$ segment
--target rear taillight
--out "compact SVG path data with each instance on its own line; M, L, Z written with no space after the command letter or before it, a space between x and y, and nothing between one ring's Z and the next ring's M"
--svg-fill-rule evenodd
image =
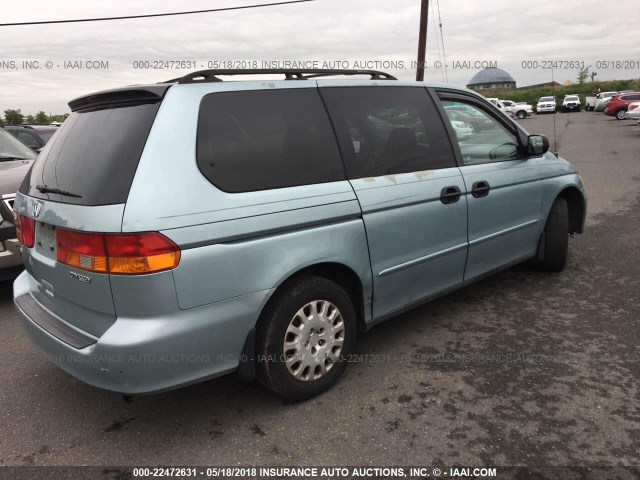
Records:
M636 108L640 107L640 104L630 104L629 107L630 112L631 110L635 110Z
M15 224L16 228L17 238L25 247L32 248L35 242L35 220L26 216L18 214L14 212L14 216Z
M175 268L180 263L180 249L176 244L160 233L154 232L131 234L101 234L81 232L56 228L57 260L62 263L77 268L94 272L131 275L157 272Z

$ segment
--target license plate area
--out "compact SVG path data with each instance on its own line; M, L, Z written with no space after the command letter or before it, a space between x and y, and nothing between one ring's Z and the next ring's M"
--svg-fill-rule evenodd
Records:
M41 222L37 222L36 233L36 248L39 253L51 259L56 259L56 241L55 226Z

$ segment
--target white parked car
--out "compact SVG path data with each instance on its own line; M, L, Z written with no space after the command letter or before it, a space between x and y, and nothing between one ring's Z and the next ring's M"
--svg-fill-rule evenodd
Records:
M640 124L640 101L634 101L636 102L632 102L628 105L628 109L625 113L625 119L633 120L637 120Z
M554 96L545 96L540 98L537 104L536 109L536 113L555 113L557 108L556 99Z
M562 112L580 111L581 107L581 102L579 97L576 93L572 95L565 95L561 108Z
M497 98L487 98L487 100L491 102L494 105L501 111L507 115L513 118L513 114L507 106L503 104L503 101Z
M459 141L463 141L473 136L475 132L474 127L466 122L460 121L456 121L452 120L451 123L453 127L457 137Z
M532 106L524 102L516 102L509 100L501 100L502 104L513 114L511 115L521 119L528 117L534 114Z

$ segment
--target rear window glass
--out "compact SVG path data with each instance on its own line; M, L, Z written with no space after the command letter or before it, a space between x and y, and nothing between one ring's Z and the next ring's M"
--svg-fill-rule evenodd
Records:
M197 162L200 170L208 180L223 191L232 192L245 192L343 180L345 175L335 136L320 97L316 89L286 89L282 90L228 92L209 94L202 99L199 115L197 146Z
M35 197L67 203L86 205L101 205L125 203L146 141L160 104L156 103L72 113L61 127L56 139L46 145L34 164L30 177L26 178L19 192ZM72 193L80 197L61 195L54 193L41 193L36 187L41 185Z

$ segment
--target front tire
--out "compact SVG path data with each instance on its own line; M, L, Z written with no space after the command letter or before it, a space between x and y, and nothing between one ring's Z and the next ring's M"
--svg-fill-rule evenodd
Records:
M523 119L527 117L527 113L523 110L519 111L518 111L516 115L518 119Z
M353 349L357 328L356 314L351 298L341 286L323 277L305 275L294 279L285 284L263 313L257 329L257 377L261 384L273 392L291 401L307 399L328 390L339 378L347 367L346 359Z
M615 115L618 120L624 120L626 115L626 111L622 109L619 109L616 113Z
M540 266L543 270L554 272L561 272L565 267L567 262L568 252L568 233L569 227L568 206L565 198L557 198L553 204L549 213L542 238L540 248L543 252L539 257L541 257Z

